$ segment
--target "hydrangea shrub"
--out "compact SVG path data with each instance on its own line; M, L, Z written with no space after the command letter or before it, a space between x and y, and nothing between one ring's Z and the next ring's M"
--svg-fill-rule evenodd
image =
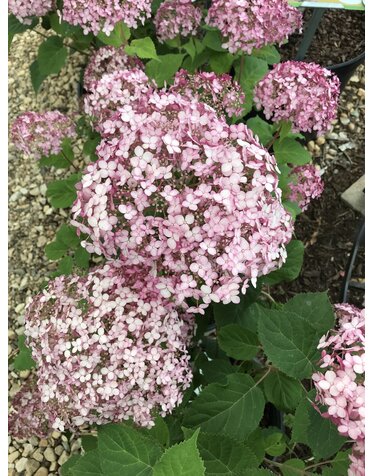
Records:
M70 119L58 111L23 114L14 122L12 139L21 152L34 157L40 167L65 168L63 177L47 185L47 197L54 208L65 208L71 216L46 247L46 256L57 263L48 283L28 304L25 319L25 343L20 339L20 353L12 365L19 370L32 367L32 373L11 404L10 432L19 438L46 437L54 430L82 432L83 450L60 469L66 476L79 476L93 470L98 474L208 475L289 474L364 474L364 428L362 312L344 305L335 306L342 327L335 325L335 312L325 293L297 295L285 304L274 303L269 290L278 283L295 279L300 274L304 246L292 238L295 218L323 190L320 174L302 144L300 131L327 131L336 111L338 81L318 66L292 62L282 64L274 43L280 44L302 26L301 12L281 0L223 1L150 0L66 0L59 2L9 2L10 39L42 22L46 34L30 72L35 91L43 87L44 78L59 73L75 50L86 56L81 107ZM71 145L78 135L84 147L75 158ZM285 433L269 415L270 406L284 423ZM262 107L267 121L256 112ZM313 379L317 390L308 390Z

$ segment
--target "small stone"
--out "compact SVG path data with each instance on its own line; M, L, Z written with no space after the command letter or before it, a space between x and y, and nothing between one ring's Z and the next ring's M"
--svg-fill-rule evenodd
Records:
M43 467L40 467L36 472L34 475L35 476L48 476L49 472L47 468Z
M340 121L343 125L348 125L350 123L350 119L346 117L342 117L341 116Z
M44 458L43 457L42 451L39 448L32 454L32 458L39 462L42 462Z
M28 460L27 458L23 457L17 461L15 465L16 470L20 473L25 470Z
M69 458L69 457L68 453L64 451L61 455L58 460L58 464L62 466Z
M74 453L78 451L81 447L81 439L77 439L79 440L74 441L71 446L71 453Z
M55 461L56 462L52 462L49 468L50 471L55 471L57 468L57 462Z
M20 452L18 451L14 451L13 453L9 454L8 458L8 462L10 463L14 463L14 461L18 459L20 455Z
M34 436L33 435L30 439L30 443L35 447L37 447L39 442L38 438Z
M22 379L24 379L28 378L30 374L30 370L23 370L19 372L19 374ZM31 446L31 452L33 448L32 445L28 445ZM26 455L25 455L23 456L28 456Z
M48 441L47 440L43 438L44 439L40 439L39 443L39 447L44 448L45 446L45 449L48 445Z
M18 313L18 314L22 312L24 310L25 306L25 304L23 303L18 304L15 308L16 313Z
M324 144L326 140L324 136L321 136L317 138L316 143L316 144L320 146Z
M349 81L351 82L358 83L359 81L359 77L357 75L353 75L350 79Z
M350 123L349 125L348 123L348 129L353 132L354 131L356 126L355 125L354 123Z
M314 151L315 145L314 141L309 141L307 145L308 148L310 152Z
M33 188L29 191L30 195L35 196L39 195L39 193L40 193L38 188Z
M330 132L332 133L328 133L326 137L329 139L333 140L337 140L338 138L338 134L334 132Z
M30 443L26 443L23 448L24 448L23 451L22 456L26 457L30 455L33 452L34 448ZM31 371L25 371L28 372L28 376L30 372ZM22 372L26 372L24 371L23 371L19 373L21 374ZM23 378L22 375L21 378Z
M364 99L365 97L365 90L361 88L359 88L357 92L357 94L360 98Z
M61 433L57 431L53 431L52 434L52 438L55 439L59 439L61 437Z
M40 463L36 461L33 459L28 459L26 466L25 465L26 475L24 476L33 476L40 466Z
M52 462L56 461L56 456L52 448L50 447L48 447L44 452L44 457L47 461Z
M59 445L55 447L54 450L55 454L59 456L63 453L64 449L62 445Z
M37 245L38 247L42 247L45 246L48 240L43 236L40 236L37 241Z
M13 329L9 329L8 332L8 339L14 339L14 338L16 335Z
M16 476L16 472L13 468L9 468L8 471L8 476Z

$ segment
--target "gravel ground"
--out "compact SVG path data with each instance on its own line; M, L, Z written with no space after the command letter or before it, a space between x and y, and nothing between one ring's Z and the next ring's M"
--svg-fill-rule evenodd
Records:
M67 218L67 212L53 210L45 196L46 182L66 173L63 169L53 174L48 170L41 170L34 161L22 156L10 144L9 157L9 306L8 356L13 356L16 352L18 335L23 334L24 309L27 298L37 292L50 271L55 270L55 264L48 261L44 254L44 246L53 239L56 230ZM28 67L36 57L38 47L43 38L33 32L16 36L11 48L9 59L9 125L21 113L28 110L41 111L56 109L66 113L76 112L79 106L77 92L80 70L85 61L84 57L76 53L69 58L68 64L59 75L47 79L36 97L31 84ZM68 458L71 452L79 451L80 441L74 436L68 438L55 431L47 440L33 437L29 440L9 439L9 467L8 476L22 475L27 476L37 476L58 475L58 469ZM30 371L15 372L10 364L9 387L10 398L19 390L23 380L28 377Z
M40 170L35 162L22 156L10 144L9 157L9 336L8 354L10 358L17 352L17 336L23 333L25 303L29 297L39 291L41 285L51 271L55 269L55 264L48 262L44 254L44 246L54 238L56 230L67 218L67 213L62 210L57 211L52 209L45 196L46 182L66 173L62 170L53 174L48 170ZM46 80L37 96L33 91L27 66L33 61L42 38L32 31L16 37L11 48L9 60L9 124L21 113L28 110L42 111L57 109L67 113L77 111L79 106L77 91L80 69L86 59L77 53L71 56L68 64L59 75ZM309 150L326 173L332 171L331 176L342 172L343 168L350 166L349 154L362 153L360 138L364 139L364 68L361 66L342 95L339 116L333 131L325 137L308 144ZM68 437L55 431L49 439L40 439L33 437L28 440L9 438L9 467L8 476L43 476L59 474L59 468L68 458L70 454L79 451L81 443L75 435ZM10 364L9 385L10 398L18 391L22 383L29 375L29 371L16 373Z

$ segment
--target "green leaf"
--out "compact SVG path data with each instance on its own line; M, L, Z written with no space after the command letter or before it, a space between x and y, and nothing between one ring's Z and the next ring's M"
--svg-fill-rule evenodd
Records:
M256 116L249 119L246 124L259 138L260 142L264 145L269 143L273 137L273 126L259 117L260 116Z
M286 443L284 439L284 435L278 428L274 427L264 428L263 431L265 451L268 455L273 456L280 456L285 452L286 448Z
M57 271L55 275L57 276L64 275L68 276L68 275L72 274L73 263L73 259L69 256L64 256L60 261L58 265Z
M49 20L50 26L57 34L62 36L64 37L68 36L73 33L77 30L77 27L68 23L60 18L60 16L56 13L51 13L48 18Z
M22 23L12 14L11 13L8 17L8 48L10 48L12 42L14 37L16 34L20 34L30 29L32 29L38 24L39 20L38 18L33 17L30 25L27 25Z
M60 154L54 155L54 154L47 157L43 157L39 160L38 161L38 165L42 167L43 166L52 166L56 168L57 169L65 168L69 168L70 164L62 154Z
M283 205L286 210L290 213L293 219L295 219L298 215L302 213L302 211L300 207L296 203L288 201L283 201ZM281 184L279 183L279 187L283 189L284 188L280 187Z
M201 476L205 475L205 468L196 445L199 430L196 430L192 437L178 444L177 444L166 450L160 459L155 465L153 469L153 476Z
M241 326L235 324L231 324L221 328L218 333L218 341L221 348L225 351L228 356L238 360L250 360L257 354L259 343L255 334Z
M76 229L74 227L63 224L57 232L55 240L47 245L45 249L46 255L50 260L55 260L59 259L64 256L69 249L76 249L80 242L79 238L76 233Z
M234 64L237 70L235 79L240 78L240 83L244 89L252 91L257 82L262 79L264 75L268 72L268 66L267 62L261 59L257 58L253 56L244 56L242 73L240 75L240 70L241 66L240 59Z
M98 433L98 445L101 463L104 476L137 476L149 476L153 475L152 468L163 452L153 439L146 437L138 431L131 427L124 424L110 424L99 428Z
M99 135L97 136L89 137L84 144L83 149L83 154L91 158L92 162L93 161L97 160L96 149L98 145L101 141L101 137Z
M202 431L225 434L226 435L239 440L244 440L258 425L262 417L265 401L261 391L251 377L245 374L232 374L227 377L227 384L213 383L204 388L202 392L191 403L185 411L184 418L184 425L188 427L200 426Z
M267 400L272 403L280 410L284 412L289 412L295 410L304 393L301 383L297 380L290 377L275 369L273 369L263 382L265 395Z
M260 464L261 464L265 456L265 452L264 437L262 430L259 426L257 429L250 434L248 438L244 440L244 445L248 446L253 452L255 455L259 465Z
M299 476L304 473L305 466L305 462L299 459L289 459L282 463L281 462L282 466L280 468L281 471L283 476Z
M136 39L132 40L131 44L125 47L125 52L131 56L136 55L142 59L156 59L158 58L155 47L154 43L150 37L144 37L146 38Z
M209 48L214 51L226 53L226 49L222 48L221 44L222 42L222 38L220 33L217 29L213 31L208 31L202 41L202 42L204 46Z
M24 370L28 370L34 368L36 365L35 361L32 358L32 354L31 350L25 344L25 339L26 339L25 335L20 335L18 338L18 346L19 352L15 358L13 364L14 362L14 368L19 371Z
M74 202L77 196L75 185L80 179L80 174L73 174L68 178L63 180L59 180L52 182L48 183L46 195L49 199L51 204L54 208L67 208L71 206Z
M281 120L280 123L280 129L279 142L280 142L289 135L291 131L292 125L291 121L287 121Z
M71 476L99 476L110 475L104 471L104 467L101 460L99 453L97 451L93 450L80 457L78 461L69 469Z
M81 439L82 441L82 446L85 452L91 451L92 450L96 450L98 447L98 439L96 436L90 435L82 435Z
M308 444L307 430L310 424L309 409L309 404L306 398L302 399L297 407L295 414L292 431L291 444L297 443L301 443Z
M240 476L274 476L274 473L266 469L262 469L260 468L258 469L248 469Z
M167 425L162 417L158 416L155 419L155 426L154 426L149 430L148 434L159 442L161 446L166 447L170 446L169 445L170 439L169 430Z
M258 326L259 338L270 361L279 369L290 377L301 379L310 377L316 369L315 363L319 360L319 353L317 350L319 339L317 331L304 319L294 313L276 310L270 310L262 308L264 316L258 322Z
M214 72L218 74L227 73L230 71L235 58L233 55L225 51L224 53L215 53L211 54L209 64L213 71Z
M90 256L90 254L81 246L76 249L74 256L74 260L77 267L81 269L86 270L89 268Z
M302 242L298 240L292 240L287 246L287 258L285 262L282 267L272 272L268 275L264 277L264 282L270 285L278 284L283 281L292 281L298 277L301 271L302 266L303 262L304 252L304 246Z
M311 162L311 156L309 152L298 142L294 139L287 137L280 141L279 140L275 141L273 147L275 156L278 162L278 163L282 163L298 165L303 165Z
M226 383L228 375L234 373L236 369L228 360L220 359L214 359L212 360L203 362L200 366L202 372L205 379L208 383L212 383L216 382L221 383Z
M59 73L65 64L68 54L67 48L63 45L63 41L61 37L57 36L52 36L47 39L40 45L38 53L38 62L40 73L44 75L57 74Z
M280 62L280 55L278 51L275 46L271 45L267 45L257 49L253 49L252 54L254 56L261 59L265 60L269 65L275 64Z
M100 32L97 36L97 38L107 45L110 45L115 47L119 47L125 44L129 39L131 35L130 29L128 27L123 21L119 21L115 26L112 32L107 36L105 32Z
M159 87L163 87L164 83L171 84L173 83L173 77L180 67L184 58L185 54L165 54L167 55L158 56L158 59L149 61L146 65L146 73L150 78L154 79Z
M332 304L331 303L326 292L318 292L316 293L302 293L295 296L286 303L283 308L286 311L293 312L299 315L306 320L322 335L334 326L335 318Z
M30 66L30 71L31 83L36 94L39 90L41 85L44 80L49 75L45 74L42 74L40 70L40 66L38 60L35 60Z
M309 415L310 423L307 432L307 442L311 449L316 459L325 459L330 457L336 453L347 441L346 437L341 436L335 424L320 415L309 403Z
M73 476L72 469L75 464L81 459L81 456L77 454L74 454L69 457L69 459L61 466L60 471L60 475L63 476Z
M196 51L196 47L193 38L189 38L191 39L186 43L182 45L182 49L184 49L188 54L191 57L192 61L195 59Z
M246 468L257 468L259 464L255 455L249 447L224 435L206 433L200 432L197 443L200 454L204 462L206 470L205 476L241 476Z

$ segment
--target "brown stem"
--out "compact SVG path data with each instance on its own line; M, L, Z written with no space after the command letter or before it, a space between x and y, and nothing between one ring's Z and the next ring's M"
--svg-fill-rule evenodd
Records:
M269 150L277 139L279 138L280 134L280 130L278 130L274 135L272 139L265 145L263 146L268 150Z
M239 74L238 79L239 85L241 82L242 73L244 66L244 61L245 57L244 54L242 54L240 62Z
M61 152L63 156L72 167L74 167L74 168L78 173L79 171L79 170L67 156L62 149Z

